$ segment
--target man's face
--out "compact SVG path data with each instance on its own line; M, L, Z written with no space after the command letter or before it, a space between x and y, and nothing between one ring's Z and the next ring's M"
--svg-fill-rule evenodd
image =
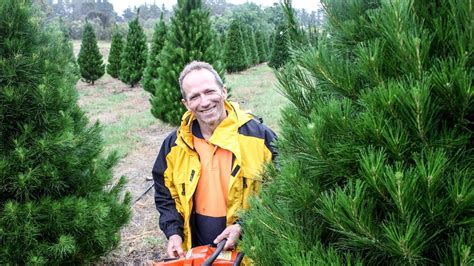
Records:
M227 92L225 88L220 88L211 72L205 69L201 69L192 71L186 75L182 82L182 86L186 98L182 100L183 103L190 112L192 112L201 125L206 125L211 127L215 127L226 117L225 112L224 101L227 97Z

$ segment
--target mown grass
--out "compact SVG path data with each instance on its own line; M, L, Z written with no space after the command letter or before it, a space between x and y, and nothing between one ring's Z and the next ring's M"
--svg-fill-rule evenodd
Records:
M150 112L139 112L141 113L130 114L125 116L119 117L118 121L110 124L104 125L102 131L105 141L106 151L116 151L121 158L127 155L129 151L130 151L136 147L138 143L142 142L140 135L135 133L141 130L143 130L149 127L158 121L153 117Z
M92 122L98 120L102 128L102 134L105 146L105 153L115 150L122 159L141 142L140 131L145 130L155 123L160 123L150 112L147 100L149 96L144 90L138 87L131 89L135 91L127 91L121 92L118 88L124 88L128 90L128 86L114 79L107 75L102 78L101 85L90 86L79 83L78 89L81 100L81 107L87 114L90 118ZM134 107L136 98L140 98L139 105Z
M112 107L126 102L128 97L124 94L110 94L105 97L100 97L104 95L98 95L99 97L95 97L93 101L85 102L82 106L88 113L89 115L93 116L101 114L108 111ZM80 93L80 96L90 96L89 93ZM103 86L98 86L97 91L104 90Z

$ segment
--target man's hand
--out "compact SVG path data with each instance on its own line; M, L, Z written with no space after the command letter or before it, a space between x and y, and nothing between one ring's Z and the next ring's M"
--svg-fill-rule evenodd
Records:
M182 248L182 243L183 241L180 235L175 234L170 237L169 238L167 249L168 256L171 257L177 257L184 258L185 256L184 252Z
M214 240L214 244L220 243L223 239L227 238L227 241L224 247L224 250L230 250L234 248L236 244L236 243L239 238L241 234L241 226L238 224L234 224L229 226Z

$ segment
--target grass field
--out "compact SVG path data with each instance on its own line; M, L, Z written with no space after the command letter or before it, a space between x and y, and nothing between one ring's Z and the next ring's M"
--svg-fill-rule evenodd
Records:
M239 102L241 106L248 110L255 115L261 117L266 125L278 132L278 121L280 118L280 108L288 103L288 100L277 92L275 76L272 69L265 64L262 64L239 73L226 76L226 85L232 89L231 94L231 100Z
M132 218L130 222L121 232L122 239L118 248L103 258L101 264L146 264L153 260L161 259L165 253L166 240L158 226L158 214L154 205L153 191L141 195L152 184L151 177L151 170L161 144L165 137L172 131L173 127L158 120L150 114L149 94L139 87L133 88L106 75L91 86L79 80L77 87L80 97L79 104L86 112L90 118L91 122L99 121L103 128L102 132L105 144L105 152L117 151L121 158L119 163L114 169L114 176L117 178L123 175L127 177L128 183L126 188L132 195L136 202L132 205ZM273 71L265 63L239 73L226 76L226 85L232 89L232 95L231 100L239 103L242 108L262 117L265 123L278 132L278 120L280 116L279 108L287 103L286 99L277 93ZM106 59L108 55L109 43L99 42L99 48ZM74 49L77 55L80 46L80 42L74 42Z

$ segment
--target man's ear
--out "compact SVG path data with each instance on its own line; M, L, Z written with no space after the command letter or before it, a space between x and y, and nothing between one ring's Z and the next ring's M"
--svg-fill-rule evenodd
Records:
M181 99L182 104L185 106L188 111L190 111L190 108L189 108L186 100L185 99Z
M224 99L226 100L228 95L227 92L227 87L225 86L223 86Z

